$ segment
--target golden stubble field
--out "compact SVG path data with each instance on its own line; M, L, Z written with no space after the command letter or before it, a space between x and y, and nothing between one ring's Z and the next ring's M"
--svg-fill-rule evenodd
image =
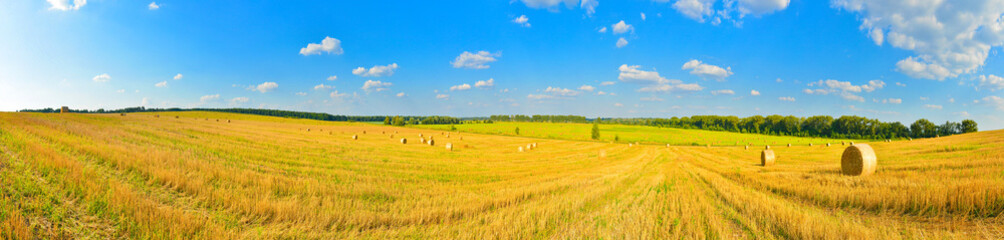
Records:
M758 167L761 147L673 147L539 139L459 133L433 130L202 112L107 115L0 113L0 238L197 238L285 238L308 239L355 238L619 238L914 239L919 238L1004 239L1004 131L994 131L923 140L871 143L878 156L878 172L866 178L840 175L841 146L775 146L777 165ZM436 140L436 146L419 144L419 133ZM537 142L537 148L521 153L516 148ZM453 143L454 151L447 151L444 144Z

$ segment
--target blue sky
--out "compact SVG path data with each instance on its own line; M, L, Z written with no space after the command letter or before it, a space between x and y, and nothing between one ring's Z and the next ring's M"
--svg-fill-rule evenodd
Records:
M664 117L708 114L729 115L856 115L909 124L920 117L937 122L976 119L983 129L1004 129L1004 82L999 48L1004 42L1004 1L928 1L680 0L635 1L573 0L461 1L202 1L29 0L0 2L0 111L63 106L92 109L134 107L244 107L286 109L353 115L426 115L485 116L493 114L568 114L610 117Z

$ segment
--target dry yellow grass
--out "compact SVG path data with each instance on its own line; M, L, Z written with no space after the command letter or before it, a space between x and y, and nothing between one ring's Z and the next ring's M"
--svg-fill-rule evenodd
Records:
M179 118L153 118L151 114L112 115L0 113L0 187L0 237L81 238L170 238L174 239L263 238L328 239L337 238L685 238L908 239L915 238L1004 239L1004 131L987 132L913 141L871 144L878 156L878 171L865 179L840 175L841 147L799 146L774 150L785 159L769 168L759 167L759 155L742 147L671 147L534 139L541 144L528 154L515 151L529 142L525 138L453 133L452 150L418 144L403 144L388 134L401 132L402 136L431 136L440 131L216 113L182 112ZM209 121L205 118L232 119L232 123ZM370 131L354 141L350 136Z

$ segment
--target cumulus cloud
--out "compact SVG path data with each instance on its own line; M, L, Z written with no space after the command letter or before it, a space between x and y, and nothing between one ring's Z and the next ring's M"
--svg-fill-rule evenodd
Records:
M278 84L274 82L265 82L255 86L251 86L247 88L252 91L257 91L262 93L266 93L278 88Z
M387 87L392 86L392 83L388 82L384 82L371 80L367 80L361 88L363 90L367 92L377 91L376 92L387 90Z
M346 93L340 93L340 92L336 90L334 91L333 91L329 94L330 98L337 99L343 98L348 96L348 94Z
M162 88L166 87L168 86L168 82L167 81L163 81L158 83L157 84L156 82L155 87Z
M731 67L724 68L717 66L704 63L698 60L690 60L683 65L681 69L684 70L691 70L690 73L692 75L701 77L706 79L708 78L715 79L719 81L724 81L728 77L732 75Z
M580 92L570 89L565 88L555 87L548 86L543 92L543 94L529 94L526 98L537 100L546 99L565 98L569 98L577 96L581 93Z
M980 75L978 78L979 84L977 85L981 88L985 88L994 91L1004 89L1004 78L992 74L990 75Z
M780 97L778 98L781 102L782 101L794 102L795 100L795 98L791 97Z
M896 82L895 85L898 86L902 87L906 87L908 85L898 82Z
M626 22L622 20L619 22L611 25L612 27L613 34L622 34L631 31L634 29L632 25L624 23Z
M881 103L886 104L900 104L902 103L902 99L898 98L889 98L887 99L883 99L882 98Z
M107 82L111 80L111 78L109 74L105 73L103 74L101 74L94 77L91 79L95 82Z
M591 92L595 90L595 87L588 85L583 85L578 88L579 90Z
M200 97L200 102L206 103L204 102L206 102L218 100L220 97L220 95L219 94L215 94L213 95L207 95Z
M833 6L858 14L862 23L860 27L879 45L883 40L893 47L912 51L916 55L905 58L896 63L897 71L914 78L942 80L973 72L983 66L991 48L1004 44L1004 4L997 0L947 1L929 1L925 2L886 0L833 0Z
M940 105L929 104L925 104L924 107L930 109L936 110L940 110L944 108Z
M1004 98L1003 98L996 96L989 96L982 99L983 103L996 108L996 109L1000 111L1004 111Z
M325 90L334 88L334 86L330 85L326 85L322 83L322 84L317 85L312 89L317 90Z
M330 76L326 79L329 81L334 81L338 79L339 78L335 75L331 75L333 76Z
M531 25L528 21L528 18L524 15L520 15L520 16L513 19L512 22L517 24L523 27L531 27Z
M55 10L62 11L77 10L86 5L88 0L73 0L72 5L69 0L46 0L51 6L48 10Z
M398 67L397 63L393 63L385 66L376 65L367 70L367 69L363 67L359 67L353 70L352 72L354 75L366 77L374 77L393 76L394 72Z
M612 81L605 81L600 83L601 86L607 86L616 84L616 82Z
M686 17L702 23L706 21L706 18L710 17L714 12L712 8L716 0L677 0L672 6L673 8Z
M615 45L616 45L617 48L621 48L627 45L628 43L628 41L624 38L622 37L618 39Z
M862 102L864 102L864 98L855 93L867 92L871 92L884 87L885 83L880 80L872 80L867 83L869 84L855 85L849 82L829 79L830 80L821 80L808 84L809 87L819 87L815 89L804 89L803 92L807 94L826 95L833 93L847 100Z
M451 86L450 88L450 91L460 91L467 90L471 89L471 85L467 84L462 84L460 85Z
M449 99L449 95L445 94L437 94L436 97L436 99L442 99L447 100Z
M491 78L487 80L481 80L476 82L474 86L478 88L482 88L482 89L495 87L494 86L494 80L495 79Z
M715 90L710 92L714 95L734 95L734 91L732 90L727 89L723 89L721 90Z
M662 78L657 71L646 71L638 69L642 66L636 65L631 66L624 64L617 69L620 71L618 79L623 82L640 84L644 86L637 91L642 92L659 92L682 91L698 91L704 88L697 84L685 84L679 80Z
M230 100L231 104L240 104L249 102L249 98L245 97L237 97Z
M586 14L591 16L595 11L595 9L598 5L598 1L594 0L582 0L581 2L578 0L519 0L522 2L528 7L532 8L541 9L547 9L553 11L557 11L560 4L564 4L569 9L576 7L581 7L586 13Z
M607 27L603 27L599 29L598 32L601 33L606 33L607 31Z
M724 20L733 20L737 25L741 23L741 19L749 15L756 16L760 16L778 11L783 10L789 5L790 0L723 0L716 10L717 0L678 0L671 6L684 16L699 22L704 22L710 20L712 24L717 24ZM668 2L668 0L655 0L658 2Z
M756 90L751 90L750 95L753 96L760 96L760 92Z
M156 10L160 8L161 7L154 2L150 2L152 3L148 4L148 9L151 10Z
M173 80L181 80L183 77L183 75L179 73L173 77Z
M341 46L341 41L338 39L329 37L325 37L320 44L314 43L310 43L305 47L300 49L300 54L306 56L315 54L319 55L323 53L327 53L337 55L343 54L343 50Z
M482 69L490 68L489 63L497 61L496 57L501 57L501 53L490 53L486 51L478 51L477 53L473 53L465 51L462 53L451 62L454 68Z

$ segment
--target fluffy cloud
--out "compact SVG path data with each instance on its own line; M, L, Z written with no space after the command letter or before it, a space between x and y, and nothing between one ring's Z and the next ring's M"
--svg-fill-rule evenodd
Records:
M989 96L982 99L982 101L986 104L995 107L997 110L1004 111L1004 98L1003 98L996 96Z
M467 90L471 89L471 85L467 84L462 84L460 85L451 86L450 88L450 91L460 91Z
M319 54L326 53L338 55L343 54L343 50L341 46L341 41L338 39L329 37L325 37L320 44L314 43L310 43L305 47L300 49L300 54L306 56L316 54L321 55Z
M245 97L237 97L230 100L231 104L236 104L247 103L249 100L249 98Z
M204 102L206 102L218 100L220 97L219 93L214 95L207 95L200 97L200 102L206 103Z
M331 75L333 76L330 76L326 79L329 81L334 81L338 79L339 78L335 75Z
M400 98L405 96L407 95L403 92L401 92L395 95Z
M527 7L540 9L542 8L554 11L558 9L559 4L564 4L568 8L581 7L585 11L587 15L591 15L595 13L595 9L598 5L598 1L594 0L582 0L581 2L578 0L519 0L524 3Z
M944 108L940 105L927 104L923 106L926 108L936 110L940 110Z
M111 80L111 78L109 74L105 73L103 74L101 74L94 77L91 79L95 82L107 82Z
M983 66L991 48L1004 44L1004 4L998 0L940 1L854 0L833 0L832 6L859 14L862 23L859 28L866 31L876 44L881 44L883 40L894 47L912 51L917 55L905 58L896 63L897 71L914 78L941 80L976 71L979 67Z
M87 0L73 0L73 4L70 4L69 0L46 0L51 6L48 10L57 10L62 11L77 10L87 4Z
M376 91L378 92L381 91L387 90L387 87L392 86L392 83L388 82L384 82L371 80L367 80L361 88L363 90L367 92Z
M157 84L156 82L155 87L162 88L166 87L168 86L168 82L167 81L163 81L158 83Z
M348 94L346 93L340 93L340 92L336 90L337 91L333 91L329 94L330 98L337 99L343 98L348 96Z
M780 97L778 98L781 102L782 101L794 102L795 100L795 98L791 97Z
M641 92L659 92L682 91L698 91L704 88L696 84L685 84L678 80L672 80L661 77L657 71L648 71L640 70L638 65L630 66L625 64L619 67L620 72L618 78L621 82L634 83L645 85L637 91Z
M640 18L644 21L646 20L646 16L645 13L641 12L643 13L640 13Z
M1004 78L992 74L990 75L980 75L978 78L979 83L978 87L989 89L993 91L1004 89Z
M721 90L716 90L710 92L714 95L734 95L734 91L732 90L725 89Z
M902 103L902 99L896 98L891 98L887 99L882 99L880 102L884 104L900 104Z
M257 91L262 93L266 93L278 88L278 84L274 82L265 82L256 86L251 86L247 89L254 91Z
M607 31L607 27L603 27L599 29L598 32L601 33L606 33Z
M622 37L618 39L615 45L616 45L617 48L621 48L627 45L628 43L628 41L624 38Z
M474 86L478 88L490 88L494 87L494 80L495 79L491 78L487 80L485 80L477 81Z
M760 96L760 92L756 90L751 90L750 95L753 96Z
M723 0L717 9L714 8L718 0L676 0L672 6L673 8L686 17L702 23L710 19L713 24L717 24L724 20L737 19L741 19L748 15L759 16L771 13L785 9L789 4L790 0ZM655 0L658 2L668 2L668 0ZM738 20L734 20L738 24L742 23Z
M520 15L520 16L513 19L512 22L517 24L523 27L531 27L531 25L528 21L528 18L524 15Z
M152 3L148 4L148 9L151 10L156 10L160 8L161 7L154 2L150 2Z
M305 92L296 92L298 93L294 93L299 96L305 96L309 94Z
M650 97L644 97L639 99L642 101L664 101L664 99L660 98L659 98L656 96L652 96Z
M436 97L436 99L442 99L447 100L449 99L449 95L443 94L437 94Z
M321 84L317 85L312 89L317 90L325 90L334 88L334 86L330 85Z
M691 70L690 73L692 75L699 76L703 78L710 78L715 79L719 81L724 81L725 79L733 74L730 67L723 68L718 66L703 63L698 60L690 60L683 65L681 69L684 70Z
M183 75L179 73L173 77L173 80L181 80L183 77Z
M493 54L486 51L479 51L475 53L465 51L455 58L455 60L451 62L454 68L484 69L491 68L486 64L497 61L496 57L501 57L501 53L495 53Z
M612 81L605 81L600 83L601 86L607 86L616 84L616 82Z
M898 86L902 87L906 87L908 85L898 82L896 82L895 85Z
M834 80L831 79L827 80L821 80L807 84L811 87L820 87L816 89L804 89L803 92L807 94L826 95L833 93L847 100L862 102L865 101L863 97L856 95L856 93L867 92L871 92L884 87L885 83L880 80L871 80L868 84L860 85L854 85L849 82Z
M595 87L588 85L583 85L578 88L579 90L591 92L595 90Z
M629 31L633 31L633 26L629 24L627 24L622 20L619 22L611 25L612 27L613 34L621 34L625 33Z
M366 77L374 77L393 76L394 72L398 67L397 63L393 63L385 66L376 65L371 68L367 70L367 69L363 67L359 67L353 70L352 72L354 75Z
M565 98L569 98L577 96L580 94L579 92L574 90L565 88L555 87L548 86L543 92L543 94L529 94L526 98L537 100L546 99Z

